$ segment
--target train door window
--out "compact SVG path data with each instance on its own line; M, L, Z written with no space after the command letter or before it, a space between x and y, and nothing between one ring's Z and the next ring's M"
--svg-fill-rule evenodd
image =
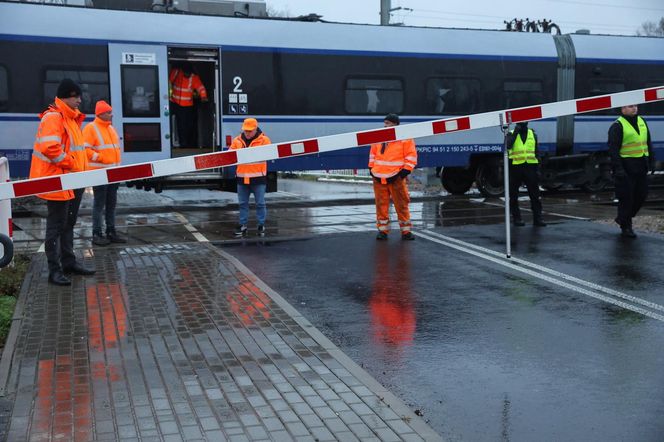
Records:
M9 101L9 84L8 73L6 67L0 65L0 111L4 111L7 110Z
M589 84L589 92L590 96L604 95L614 93L626 91L626 86L624 82L620 80L600 79L590 79ZM615 111L611 109L608 109L603 111L593 112L594 115L615 115Z
M539 80L508 80L503 83L503 104L504 108L515 108L527 106L535 104L540 104L544 102L543 82Z
M402 80L394 78L347 78L345 86L345 112L353 114L374 114L399 113L403 112L404 93Z
M159 117L159 97L158 66L152 66L122 65L121 70L123 117Z
M429 78L426 83L426 95L427 109L428 113L434 115L445 114L449 115L460 114L470 114L480 111L480 84L479 80L470 78Z
M664 115L664 101L655 101L657 102L647 103L639 105L639 113L645 115ZM644 88L652 88L659 87L664 84L664 80L659 80L655 81L645 82Z
M154 151L159 152L161 149L160 143L154 141L160 139L161 135L161 130L160 123L125 123L123 125L124 151L127 152L147 152Z
M53 102L59 84L63 79L67 78L71 79L80 85L82 91L80 111L84 113L94 113L95 105L97 101L102 100L109 101L109 80L108 73L104 71L85 70L62 68L47 68L45 71L45 77L43 87L43 104L45 106Z

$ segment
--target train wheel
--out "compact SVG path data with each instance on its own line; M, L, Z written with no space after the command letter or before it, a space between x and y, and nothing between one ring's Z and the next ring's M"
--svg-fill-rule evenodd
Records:
M451 194L456 195L463 195L471 188L473 181L473 177L469 170L459 167L444 167L441 172L441 183L445 190Z
M498 197L503 195L504 191L504 187L503 183L504 179L503 174L503 166L500 158L493 158L482 162L478 165L475 180L479 191L486 197Z
M608 184L608 180L604 176L602 172L602 164L608 160L602 156L597 154L593 154L587 159L585 164L586 176L590 177L589 181L583 184L581 188L585 191L593 193L595 192L599 192L605 189Z
M548 191L557 191L561 189L563 185L563 183L554 183L550 184L542 185L543 188Z
M581 186L583 190L587 192L594 193L599 192L605 189L608 184L607 180L601 177L599 177L594 180L586 183Z

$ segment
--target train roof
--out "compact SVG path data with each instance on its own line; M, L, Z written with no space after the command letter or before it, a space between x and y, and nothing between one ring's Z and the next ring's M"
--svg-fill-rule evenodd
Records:
M571 34L577 58L580 62L587 61L631 61L661 63L664 59L664 38L658 37L649 37L597 35Z
M556 60L557 54L553 38L550 34L540 34L482 30L400 27L258 19L109 10L10 3L0 3L0 34L7 38L30 39L79 40L106 42L136 42L182 45L227 46L308 51L333 51L394 53L412 56L437 54L454 55L471 55L479 57L514 57Z

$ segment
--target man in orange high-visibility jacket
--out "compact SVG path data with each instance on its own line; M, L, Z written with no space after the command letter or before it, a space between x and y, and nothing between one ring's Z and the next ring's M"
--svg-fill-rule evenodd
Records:
M88 160L90 169L97 169L121 165L121 151L119 138L117 133L111 124L112 120L112 107L106 102L102 100L96 103L95 110L96 119L85 127L83 132ZM115 213L119 183L105 185L93 186L94 197L92 217L93 221L93 244L103 246L113 243L126 243L126 239L122 237L117 233L115 225ZM106 222L106 237L102 235L103 217Z
M237 182L237 190L239 209L239 222L235 231L235 236L239 237L246 236L248 219L250 193L253 193L256 203L256 213L258 225L258 236L265 236L266 209L265 196L267 180L267 166L265 161L256 163L238 165L236 170ZM246 118L242 126L242 133L233 140L230 149L240 149L271 144L270 139L261 131L255 118Z
M81 102L81 88L71 79L63 79L58 87L55 102L40 116L41 120L37 133L31 160L30 178L40 178L87 170L88 165L83 136L80 127L85 117L78 109ZM94 270L88 269L77 263L73 248L73 232L84 189L48 192L37 196L47 201L47 214L45 240L45 249L49 270L49 283L62 286L71 285L71 280L64 273L88 275L94 274Z
M373 144L371 148L368 167L373 178L373 185L375 197L377 225L378 231L376 240L387 240L389 228L389 214L390 198L394 204L398 217L401 233L401 238L405 240L414 240L415 238L411 231L412 227L408 205L410 201L406 178L417 165L417 153L414 141L410 139L392 142ZM400 124L399 116L391 113L384 118L384 127L394 127Z
M199 76L192 72L192 68L189 64L185 64L180 68L174 68L170 71L169 78L170 102L171 112L175 115L178 135L179 147L196 147L195 114L194 100L196 94L202 102L208 102L207 92Z

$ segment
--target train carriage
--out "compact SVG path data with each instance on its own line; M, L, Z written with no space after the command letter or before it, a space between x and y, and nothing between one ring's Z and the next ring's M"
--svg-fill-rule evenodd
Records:
M335 134L379 127L386 112L398 112L406 123L542 103L664 84L664 39L658 38L526 33L480 30L394 27L108 10L0 2L0 152L10 159L13 178L26 177L39 113L52 101L59 80L69 76L83 85L82 110L90 114L97 100L106 99L114 106L114 124L123 140L123 163L128 164L221 150L227 146L247 115L255 116L274 142ZM533 122L546 160L543 165L543 184L552 187L570 183L596 191L606 183L606 132L615 115L601 113ZM443 166L443 186L453 193L464 193L475 181L482 192L492 196L502 192L501 164L502 132L496 128L418 139L419 167ZM190 63L206 85L211 99L196 106L197 145L183 147L173 135L174 121L169 111L168 70L184 62ZM366 168L368 152L365 147L270 162L270 171ZM664 158L664 104L657 103L642 107L653 133L658 160Z

